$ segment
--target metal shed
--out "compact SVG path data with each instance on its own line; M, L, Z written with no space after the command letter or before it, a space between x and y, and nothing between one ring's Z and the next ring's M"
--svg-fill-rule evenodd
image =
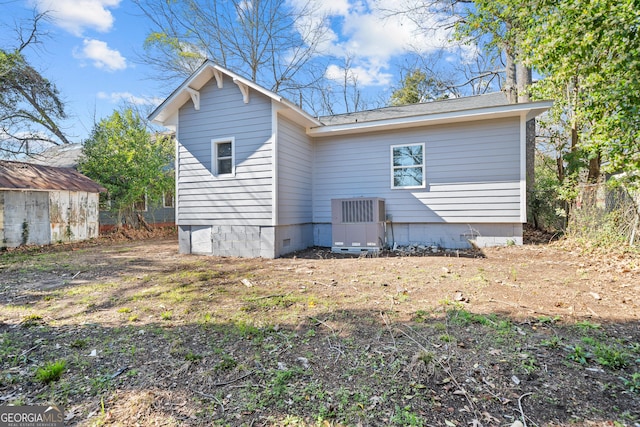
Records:
M20 162L0 160L0 247L14 247L31 244L43 245L59 242L80 241L98 236L99 193L105 191L103 187L73 169L53 167Z

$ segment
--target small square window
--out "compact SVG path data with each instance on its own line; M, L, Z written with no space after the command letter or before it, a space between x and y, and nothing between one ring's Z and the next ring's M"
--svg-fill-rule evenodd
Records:
M391 188L423 188L425 185L425 171L424 144L413 144L411 145L399 145L391 146Z
M212 158L214 173L216 175L235 175L234 142L233 138L228 139L216 140L212 140L213 160Z

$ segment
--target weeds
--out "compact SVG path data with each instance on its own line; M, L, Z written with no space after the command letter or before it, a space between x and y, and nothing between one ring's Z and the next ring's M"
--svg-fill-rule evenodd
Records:
M628 366L630 361L629 355L624 350L610 346L599 344L594 351L594 355L596 362L602 366L615 370L619 370Z
M45 365L37 369L35 373L35 377L37 381L47 384L51 382L56 381L60 379L62 374L66 368L66 360L58 360L60 361L50 362L46 363Z
M387 265L408 261L400 258L366 267L372 272L346 273L336 283L311 260L299 258L290 265L278 260L252 262L204 257L179 257L180 266L158 272L129 271L107 293L101 284L62 287L46 294L56 296L53 303L33 298L16 302L19 306L2 305L4 326L0 335L0 389L8 404L58 401L77 412L72 423L152 425L160 413L165 424L230 425L258 424L326 427L348 425L422 426L435 425L512 424L523 393L533 390L535 395L523 401L523 412L535 415L537 425L571 421L566 414L575 414L577 423L596 418L627 426L640 422L635 410L640 392L640 345L635 324L598 325L592 320L571 325L553 314L523 319L510 316L509 305L480 304L494 286L467 286L474 275L476 284L493 278L487 261L449 260L446 267L462 274L447 273L445 282L425 263L415 265L416 281L412 281L413 267ZM67 368L46 387L33 374L45 360L65 360ZM526 265L508 260L504 275L524 289L532 273ZM428 280L447 287L437 298L421 291L418 286ZM46 313L47 323L33 318L38 327L27 328L19 321L31 313ZM73 304L90 296L98 309L91 312L75 310ZM470 299L462 302L444 297L460 290ZM409 290L410 300L396 294L398 283ZM375 275L387 273L382 267L401 271L379 280ZM365 294L372 305L365 305L364 291L374 283L376 293ZM251 276L254 286L243 286L239 279ZM62 316L55 313L57 307L69 307ZM558 391L570 389L569 398Z
M583 347L579 345L574 346L569 348L569 353L567 357L568 359L576 362L582 365L586 365L588 361L592 355Z
M640 372L634 372L631 376L630 378L626 378L622 377L620 378L622 381L625 387L630 391L636 393L640 393Z

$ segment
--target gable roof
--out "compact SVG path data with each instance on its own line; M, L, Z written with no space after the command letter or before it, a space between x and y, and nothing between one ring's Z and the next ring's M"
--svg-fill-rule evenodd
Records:
M189 100L199 97L198 91L208 83L211 79L215 79L219 88L222 88L222 79L224 75L231 77L234 83L239 86L239 90L244 96L244 90L253 90L266 96L286 107L283 113L298 122L302 121L307 126L316 126L321 124L318 120L310 115L294 104L277 94L231 71L217 65L209 60L207 60L175 90L148 116L151 121L167 126L172 126L171 120L181 107Z
M83 191L95 193L106 191L106 189L74 169L54 167L12 161L0 160L0 190L35 190L50 191L54 190L71 191Z
M221 88L223 75L231 77L234 83L238 85L247 103L249 89L256 91L272 99L284 107L279 112L306 128L307 134L313 137L320 137L406 128L436 124L452 123L493 118L514 117L524 117L527 121L549 109L553 105L553 101L544 101L509 104L505 95L500 92L482 95L458 98L401 106L388 107L372 110L314 118L293 103L251 81L246 79L207 60L149 115L150 120L168 127L175 127L178 110L191 98L195 105L199 100L199 90L214 77Z
M63 145L56 145L38 154L33 154L27 159L24 160L27 162L33 164L48 166L70 168L77 168L79 158L82 154L82 144L65 144Z

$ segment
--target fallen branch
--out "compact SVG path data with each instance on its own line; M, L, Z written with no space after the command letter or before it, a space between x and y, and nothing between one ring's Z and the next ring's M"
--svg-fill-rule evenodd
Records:
M523 398L532 394L532 392L527 392L529 393L525 393L518 398L518 406L521 414L523 426L526 427L527 427L526 418L522 406L522 400Z
M216 387L220 387L228 385L241 380L248 377L254 373L256 371L251 371L246 374L237 378L224 382L218 383L214 383L213 386Z
M381 311L380 314L391 336L393 343L394 350L398 351L397 350L397 347L395 338L390 326L384 313L384 312Z

